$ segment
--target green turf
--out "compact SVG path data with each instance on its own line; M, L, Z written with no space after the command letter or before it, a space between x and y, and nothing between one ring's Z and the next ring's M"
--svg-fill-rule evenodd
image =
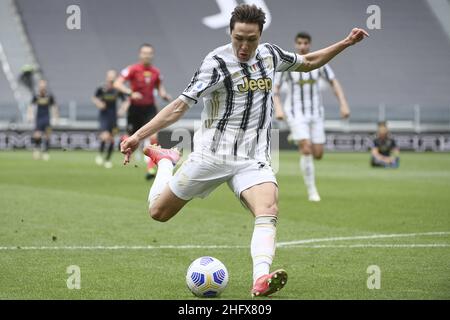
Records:
M29 152L0 152L0 247L55 246L77 246L210 245L249 246L254 221L248 212L244 210L225 184L205 199L192 201L173 220L161 224L150 219L146 210L146 200L150 183L144 180L143 164L122 167L118 153L114 159L114 168L110 170L96 167L93 152L53 152L50 162L33 161ZM305 190L298 168L298 155L293 152L282 152L280 158L280 170L278 177L280 188L280 216L278 230L278 242L308 239L369 235L450 231L450 156L446 154L402 154L400 170L371 169L368 165L368 154L326 154L325 159L316 164L318 187L323 200L319 204L306 202ZM186 270L191 261L202 255L212 255L223 261L230 272L230 283L222 297L228 299L248 299L251 282L251 260L248 248L221 249L86 250L0 250L0 299L84 299L88 298L103 299L193 299L184 282ZM279 247L273 267L284 267L289 273L288 285L272 299L450 299L450 247L351 248L347 246L358 244L407 244L450 244L450 235L442 235L320 242L309 245L341 245L341 247ZM68 265L78 265L81 269L81 290L69 290L66 286ZM378 265L381 270L381 290L369 290L366 285L368 275L365 271L369 265Z

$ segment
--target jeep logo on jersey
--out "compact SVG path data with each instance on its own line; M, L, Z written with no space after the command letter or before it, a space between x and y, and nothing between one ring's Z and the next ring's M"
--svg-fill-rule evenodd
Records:
M269 78L259 78L255 80L256 79L248 79L248 77L244 77L243 82L243 84L239 84L237 87L240 92L246 92L250 90L252 91L261 90L268 91L272 89L272 80Z

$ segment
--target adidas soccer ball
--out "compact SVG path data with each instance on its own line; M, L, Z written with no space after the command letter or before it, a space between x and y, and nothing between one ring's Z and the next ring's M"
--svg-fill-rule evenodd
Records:
M227 285L228 281L228 271L222 262L215 258L207 256L201 257L192 262L188 269L186 277L186 282L188 287L193 294L199 297L217 297L223 292Z

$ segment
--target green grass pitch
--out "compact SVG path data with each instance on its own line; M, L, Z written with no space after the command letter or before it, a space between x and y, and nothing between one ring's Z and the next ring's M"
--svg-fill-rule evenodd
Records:
M150 183L144 180L144 163L122 167L120 154L114 154L114 167L109 170L94 165L94 152L52 152L50 162L32 161L30 152L1 151L0 156L0 290L0 299L195 299L185 286L185 274L189 263L199 256L210 255L223 261L230 273L229 285L221 297L225 299L248 299L251 285L251 258L248 248L253 228L253 220L225 184L205 199L192 201L173 219L164 224L149 219L146 201ZM400 170L371 169L368 164L368 154L330 153L316 165L317 184L322 197L322 203L307 203L303 182L298 169L298 155L294 152L281 152L278 177L280 189L278 243L314 239L297 245L278 248L273 267L287 269L289 276L288 284L271 299L450 299L450 156L446 154L402 154ZM81 270L81 290L68 290L66 267L77 264ZM367 289L367 267L375 264L381 269L381 289ZM184 245L229 246L220 248L179 248ZM115 250L95 249L96 246L124 246ZM153 246L153 249L133 249L132 246ZM358 236L387 235L379 238L358 238ZM171 244L174 248L157 248Z

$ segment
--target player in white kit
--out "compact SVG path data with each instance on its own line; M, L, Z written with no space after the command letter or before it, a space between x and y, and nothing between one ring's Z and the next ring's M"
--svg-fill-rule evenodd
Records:
M308 193L308 199L317 203L321 199L317 190L314 171L315 172L313 159L320 160L323 155L323 146L325 142L324 117L324 109L320 90L319 81L323 80L331 86L340 104L340 112L343 119L348 118L350 114L350 110L342 88L333 71L329 65L326 64L321 67L309 72L285 72L277 73L274 89L274 100L275 114L276 118L280 120L285 119L289 125L292 139L298 144L298 148L301 155L300 160L300 167ZM295 47L297 54L304 55L310 53L311 37L308 33L302 32L297 34L295 41ZM286 89L287 94L283 106L280 99L280 91L282 88Z
M270 164L270 134L273 109L272 89L275 73L285 71L310 71L323 65L346 48L362 40L367 33L363 30L355 28L345 39L329 47L303 56L285 51L272 44L259 44L266 14L258 7L244 4L236 7L232 14L230 22L231 43L217 48L208 54L182 94L164 108L148 123L127 139L121 143L121 150L125 155L124 163L128 162L131 154L139 145L140 141L177 121L192 106L203 98L204 108L201 118L202 126L194 135L194 150L173 176L173 168L181 156L175 149L164 149L153 146L146 147L143 152L158 164L158 171L149 193L149 213L157 221L167 221L180 211L183 206L195 197L205 197L225 181L255 217L255 225L251 243L251 254L253 261L253 287L250 293L254 296L267 296L279 290L287 283L287 272L281 269L269 273L275 251L275 240L278 211L278 185Z

